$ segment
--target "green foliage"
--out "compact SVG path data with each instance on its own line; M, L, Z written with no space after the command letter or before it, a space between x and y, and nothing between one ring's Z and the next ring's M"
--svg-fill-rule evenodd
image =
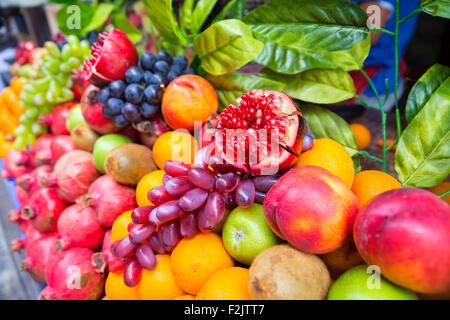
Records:
M91 20L94 15L94 10L91 5L85 2L79 1L75 1L65 5L58 11L57 15L58 29L66 35L84 35L86 31L86 28L89 24ZM77 17L79 13L79 21Z
M142 37L142 34L139 29L138 29L130 22L129 21L125 15L119 12L114 12L112 15L112 23L114 27L119 29L125 32L131 41L134 43L138 42Z
M431 15L445 18L450 19L450 1L448 0L422 0L421 4L422 10L423 11Z

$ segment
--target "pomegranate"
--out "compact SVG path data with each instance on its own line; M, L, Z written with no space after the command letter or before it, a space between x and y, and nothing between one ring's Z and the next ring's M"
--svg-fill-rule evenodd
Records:
M112 230L110 228L106 233L103 241L102 248L101 252L96 252L92 257L92 263L98 266L98 269L104 271L107 267L109 272L113 272L117 273L124 269L128 261L126 258L118 258L113 254L112 249L114 247L112 242L111 235ZM101 263L104 262L103 268L101 268Z
M100 247L104 238L105 230L97 221L95 211L93 208L89 207L84 208L78 204L73 204L65 209L61 214L57 223L57 231L62 237L58 242L59 248L64 249L75 246L96 249Z
M58 135L53 138L49 148L41 151L36 154L36 161L40 163L48 163L54 165L59 158L64 154L70 151L73 151L77 149L73 143L71 137L67 135Z
M21 218L25 220L29 220L35 229L43 233L55 232L58 219L61 214L67 205L59 196L55 188L41 188L32 194L27 205L22 208L21 213Z
M110 175L103 175L95 180L90 186L87 194L79 198L76 202L85 207L90 206L94 208L99 224L104 227L112 227L114 220L125 211L131 210L137 207L135 189L131 187L119 184Z
M92 264L92 257L94 252L86 248L75 247L61 252L54 257L49 263L46 273L47 287L43 290L39 296L39 300L96 300L100 298L103 293L105 280L104 273L96 267L98 266Z
M21 211L22 207L18 209L19 210L13 209L8 212L8 221L12 223L16 223L18 226L20 231L22 232L26 232L27 229L30 224L31 223L27 220L21 218Z
M31 41L24 41L19 43L17 47L15 49L15 59L18 64L21 65L32 63L33 59L32 58L32 53L35 48L36 48L35 44Z
M81 103L82 113L85 120L92 129L101 134L104 134L116 132L120 130L120 128L116 126L113 120L107 118L103 115L102 108L103 104L97 100L97 95L99 88L93 85L91 85L84 91L81 99Z
M29 153L22 151L17 151L12 148L7 154L3 160L4 162L5 170L1 174L2 178L6 179L11 178L16 178L23 175L31 170L30 164L31 160Z
M56 135L69 135L70 133L66 126L66 120L68 116L70 109L78 103L75 101L69 101L71 102L66 102L58 105L53 108L51 114L48 114L39 116L38 123L46 125L50 127L52 133Z
M85 72L82 70L78 69L74 69L71 74L71 78L74 84L72 88L72 92L74 93L74 100L79 101L81 100L81 97L83 93L87 88L90 84L87 80L87 76Z
M31 277L36 281L40 283L45 283L46 279L45 277L48 264L52 257L57 254L57 247L56 243L60 236L56 233L51 233L29 243L27 249L26 259L21 262L20 266L20 270L29 272Z
M145 127L137 127L140 132L140 138L143 144L152 149L154 143L159 136L166 132L170 130L170 129L164 120L161 114L157 114L151 120L143 122L146 124Z
M114 28L110 31L99 34L96 42L91 47L92 58L85 61L83 65L83 69L87 76L89 82L98 86L102 86L114 80L121 80L123 79L128 68L137 65L138 61L138 54L135 47L124 32L118 29Z
M214 134L215 152L225 163L233 165L237 169L242 172L255 175L268 174L274 174L293 165L301 151L304 132L304 121L294 102L284 93L271 90L253 90L237 99L238 106L231 105L225 108L219 116Z
M32 158L32 167L36 167L43 164L49 164L50 162L44 155L50 150L51 146L51 144L55 136L52 134L46 134L37 138L35 143L31 146L28 146L30 154L31 154Z
M15 187L17 198L20 204L24 204L28 201L29 197L29 195L27 191L20 187L21 186L16 185L16 189Z
M140 142L139 132L135 129L134 129L132 125L128 125L120 130L118 133L127 137L134 143L135 143L139 144Z
M44 173L39 175L39 184L44 187L56 187L60 197L67 202L72 203L82 195L86 194L90 185L99 175L93 163L93 158L91 153L79 150L75 150L64 154L56 163L52 174Z
M25 231L25 237L20 239L16 239L11 242L10 247L11 251L16 252L14 251L19 251L28 247L28 245L34 242L45 235L37 230L30 224L29 224Z
M28 197L31 197L32 194L41 188L40 184L39 183L39 176L42 174L48 174L52 171L52 167L51 166L47 164L48 165L43 165L36 168L32 171L21 176L16 179L16 183L19 189L23 190L28 193Z

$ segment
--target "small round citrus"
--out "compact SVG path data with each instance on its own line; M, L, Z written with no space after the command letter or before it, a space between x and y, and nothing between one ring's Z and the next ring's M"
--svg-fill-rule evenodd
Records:
M361 124L357 123L352 123L354 124L350 124L350 128L351 128L354 134L356 141L357 147L359 150L363 150L370 146L371 140L371 134L368 128L365 126Z
M165 174L164 170L156 170L148 173L140 179L136 187L136 199L138 206L148 206L153 205L149 199L148 200L148 195L149 191L163 184L162 179Z
M361 207L374 197L380 194L393 189L397 189L402 187L400 183L395 178L388 174L384 172L375 170L367 170L357 173L355 176L352 187L351 189L357 198Z
M351 189L354 177L354 167L352 159L346 149L339 143L328 138L319 138L321 139L314 140L312 148L305 152L301 153L300 157L296 164L297 167L302 166L306 166L308 165L321 167L338 177Z
M130 211L126 211L119 216L115 219L111 230L111 236L112 242L114 242L122 239L129 234L128 230L128 226L132 221L131 217L132 211L133 210L128 210Z
M171 256L164 254L156 254L156 265L154 269L150 270L143 269L140 282L137 287L138 295L141 300L170 300L185 294L185 293L177 283L171 266Z
M170 160L180 161L191 165L198 150L198 144L196 139L189 133L185 131L178 130L176 131L169 131L158 137L152 149L154 161L159 168L163 169L165 163Z
M433 187L428 188L427 190L439 196L440 195L450 190L450 181L444 181L439 184ZM450 194L449 194L442 198L442 199L448 203L449 205L450 203Z
M171 256L172 266L178 284L187 292L191 294L196 295L200 289L208 280L211 276L221 269L233 266L234 264L233 260L227 252L220 236L212 232L200 233L191 238L185 238L180 241L173 251Z
M123 280L123 272L117 273L109 272L105 285L105 293L109 300L138 300L137 287L130 287L126 286Z
M173 299L174 300L195 300L196 297L192 295L187 294Z
M214 274L201 289L196 297L197 300L251 300L248 283L249 281L249 270L241 267L230 267L221 270Z

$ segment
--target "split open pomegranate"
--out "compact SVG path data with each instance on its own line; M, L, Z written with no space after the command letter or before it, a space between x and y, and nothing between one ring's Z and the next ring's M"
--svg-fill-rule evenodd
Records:
M214 142L214 153L226 163L232 165L240 171L255 175L271 175L288 168L294 164L302 148L303 135L305 130L303 117L296 105L287 95L279 91L267 90L253 90L237 99L237 106L231 105L225 108L219 115L215 125Z

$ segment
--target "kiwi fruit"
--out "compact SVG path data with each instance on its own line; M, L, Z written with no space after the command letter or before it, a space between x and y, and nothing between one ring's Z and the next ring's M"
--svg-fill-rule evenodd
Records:
M100 136L100 135L93 130L87 123L81 123L74 128L71 132L71 139L74 144L77 148L85 151L92 152L96 141Z

